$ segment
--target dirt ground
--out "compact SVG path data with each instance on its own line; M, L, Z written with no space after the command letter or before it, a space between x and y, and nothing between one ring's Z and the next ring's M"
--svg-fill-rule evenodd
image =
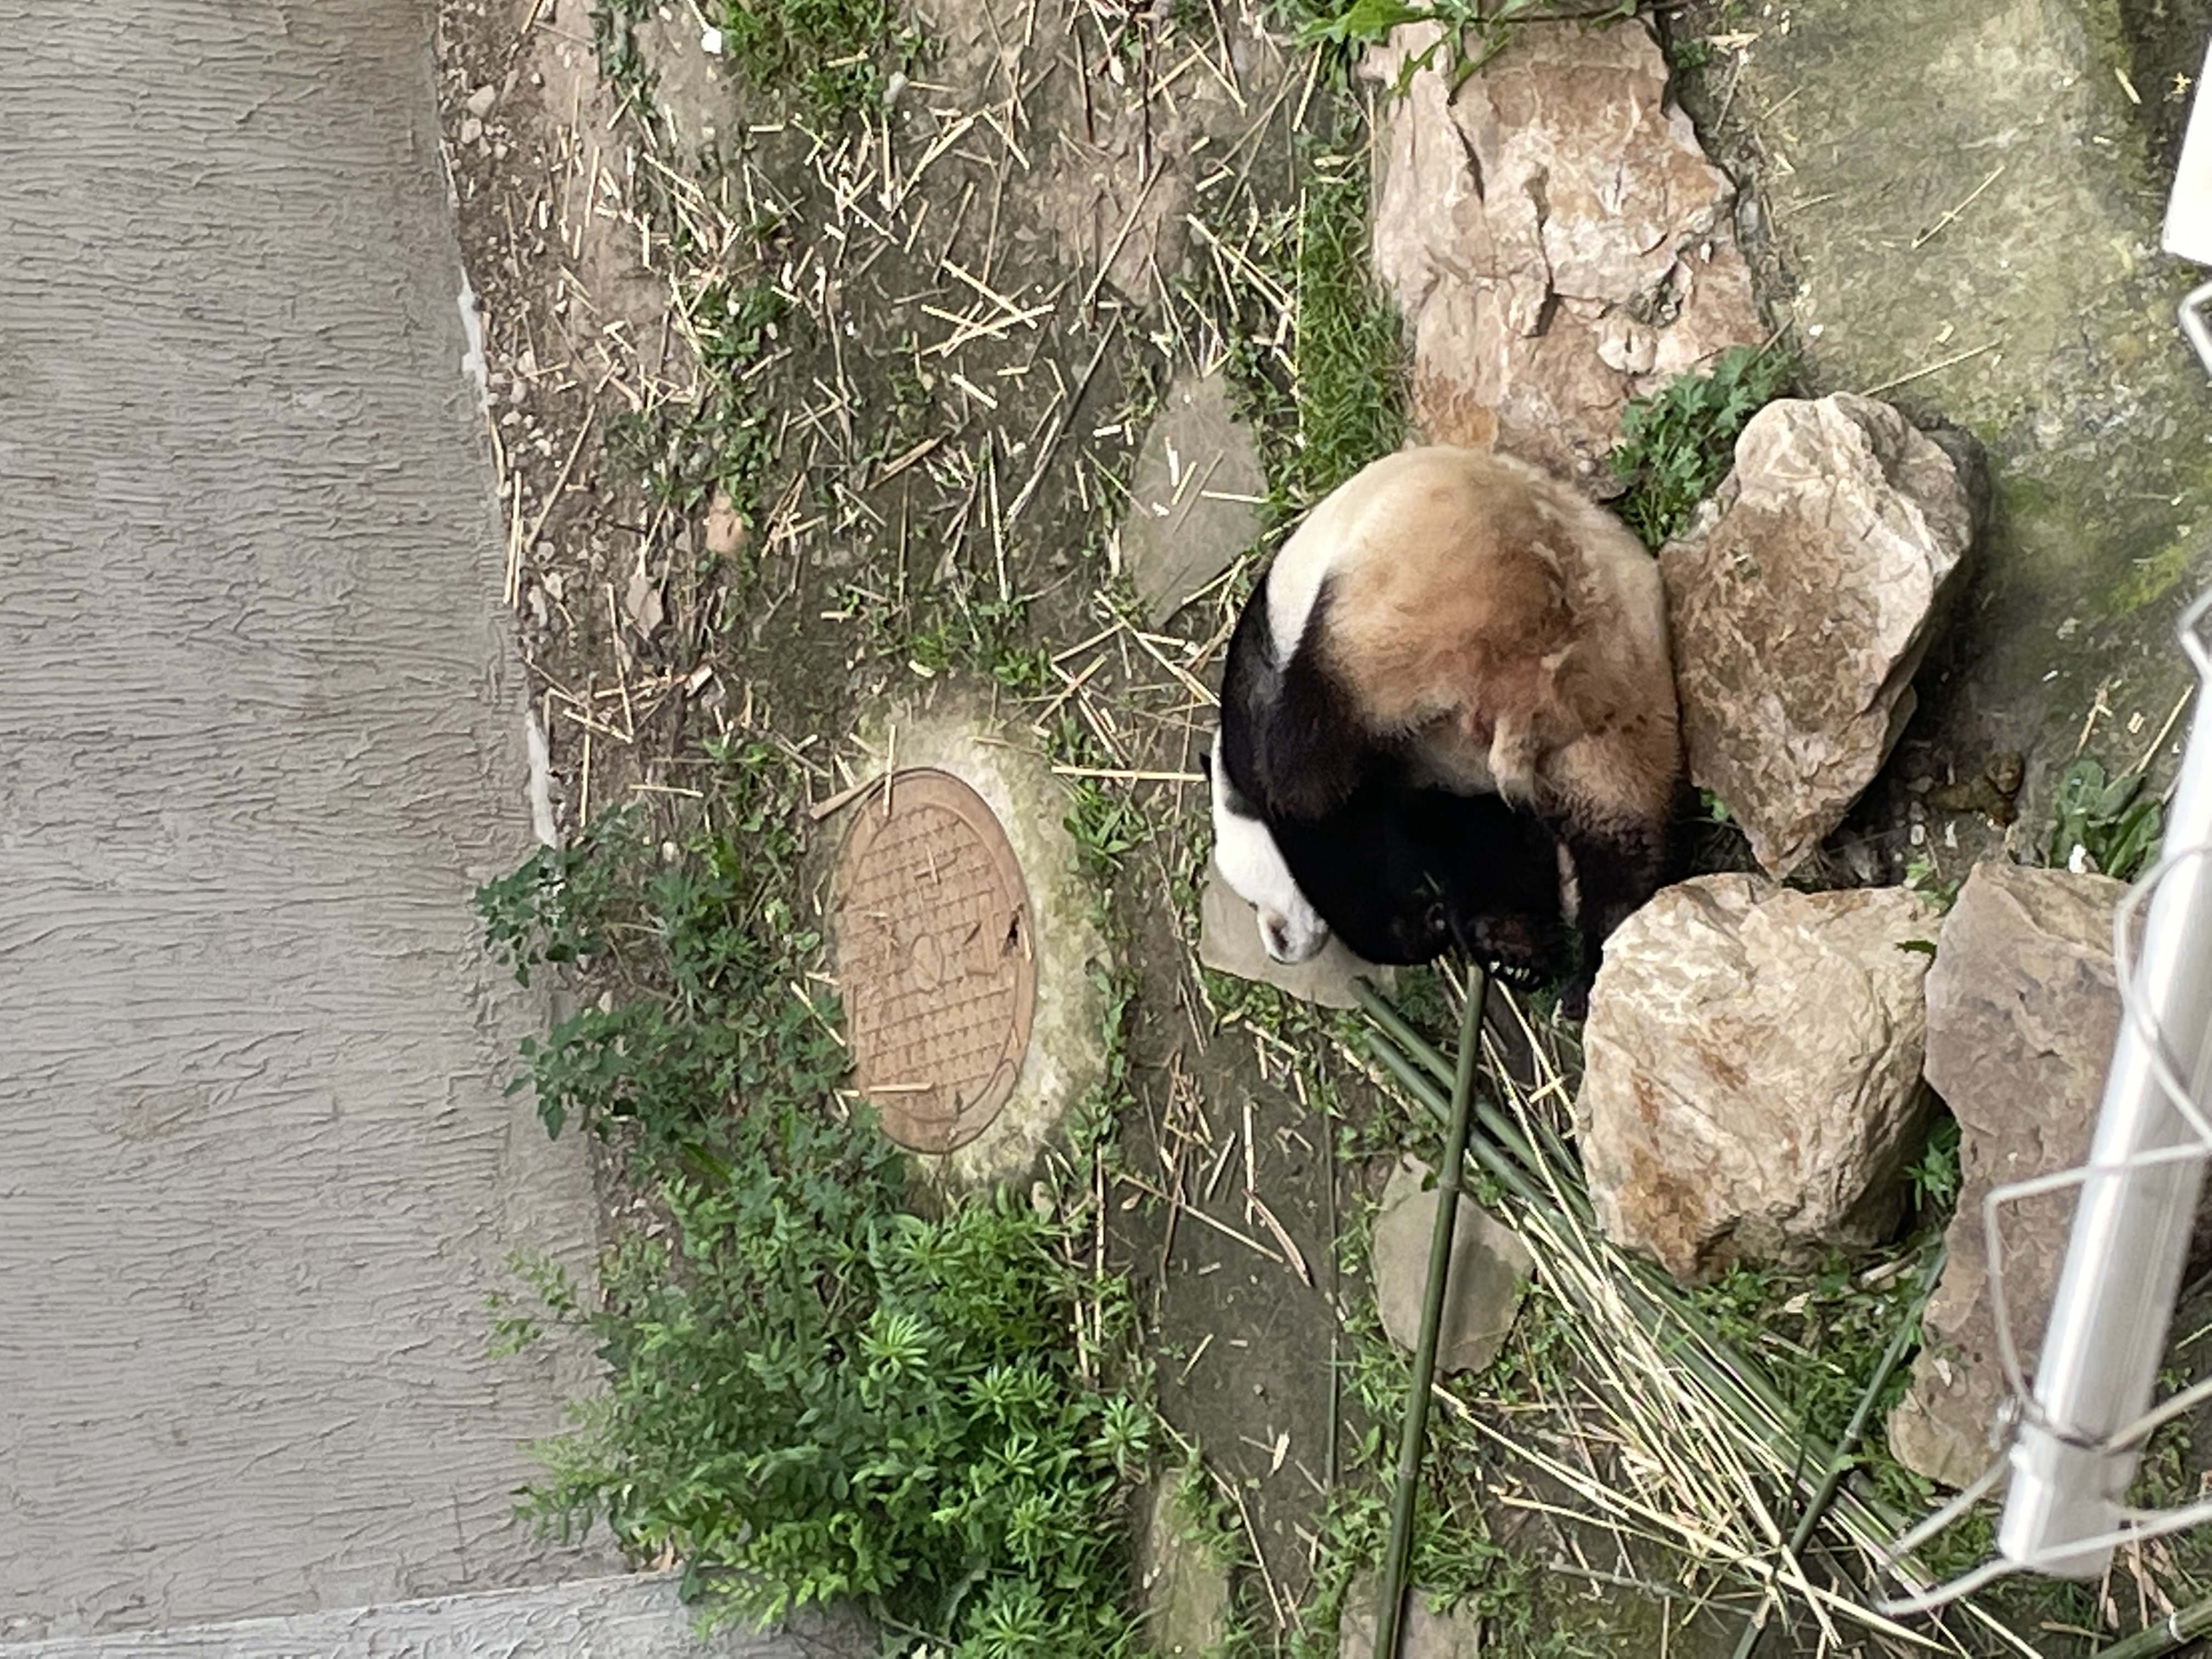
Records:
M1335 1097L1316 1098L1311 1060L1339 1028L1325 1017L1264 1018L1196 966L1197 886L1207 851L1200 757L1236 590L1222 583L1153 629L1133 619L1117 538L1139 445L1170 381L1231 361L1288 371L1290 301L1257 258L1319 156L1364 143L1358 108L1240 0L1159 10L1097 0L935 0L889 95L834 126L744 85L702 43L705 22L688 3L647 9L612 40L585 0L444 0L441 12L447 155L485 333L489 408L509 527L507 579L564 829L629 801L679 811L704 738L763 733L805 762L818 846L839 832L831 803L885 763L855 738L872 709L943 684L989 700L1005 742L1037 750L1128 809L1109 894L1115 960L1133 978L1124 1172L1109 1201L1114 1254L1137 1286L1164 1416L1201 1448L1261 1567L1246 1609L1264 1632L1285 1627L1313 1579L1320 1512L1352 1429L1332 1376L1345 1351L1342 1311L1368 1293L1335 1246L1381 1187L1398 1145L1426 1138L1347 1072ZM1732 1647L1719 1627L1655 1632L1650 1612L1590 1626L1678 1654ZM1867 817L1864 880L1903 860L1909 813L1895 800ZM1540 1516L1514 1541L1536 1559L1563 1553Z
M667 8L640 26L668 129L650 151L596 71L591 12L577 0L458 0L441 14L448 155L486 334L490 410L510 526L508 588L532 671L561 823L570 828L627 799L678 801L700 738L738 728L769 732L805 756L819 803L876 769L849 739L868 709L937 680L975 680L997 698L1006 741L1038 747L1067 719L1082 749L1134 804L1145 826L1113 886L1119 956L1139 976L1130 1047L1135 1097L1115 1241L1146 1307L1165 1414L1224 1479L1265 1565L1260 1612L1279 1625L1305 1589L1320 1501L1334 1468L1328 1359L1336 1334L1332 1128L1298 1099L1296 1068L1257 1027L1221 1024L1193 957L1212 664L1233 615L1221 592L1147 632L1116 608L1116 525L1145 418L1169 378L1243 349L1205 298L1205 277L1237 264L1240 239L1193 227L1254 225L1292 191L1291 131L1322 132L1344 112L1249 15L1218 9L1171 25L1109 7L944 4L901 96L836 139L820 137L714 65L688 8ZM643 485L605 435L675 416L704 398L698 364L726 344L726 294L744 287L778 295L772 339L739 370L741 410L772 459L752 502ZM989 686L978 661L1041 648L1053 659L1042 686ZM686 458L654 450L665 480Z

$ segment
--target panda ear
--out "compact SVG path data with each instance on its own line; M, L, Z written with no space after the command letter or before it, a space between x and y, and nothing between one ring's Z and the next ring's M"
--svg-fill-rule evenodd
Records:
M1295 655L1283 673L1278 700L1260 732L1256 757L1259 776L1271 808L1288 817L1309 819L1321 818L1343 803L1361 783L1373 750L1350 696L1328 672L1320 653L1308 648Z

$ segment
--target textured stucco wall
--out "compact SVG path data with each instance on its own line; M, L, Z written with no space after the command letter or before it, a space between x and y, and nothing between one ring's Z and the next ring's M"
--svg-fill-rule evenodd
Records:
M524 1099L501 1100L515 1038L538 1018L479 956L471 890L528 845L519 680L498 597L501 552L482 418L460 373L459 264L436 147L428 14L411 0L0 0L0 1638L156 1626L538 1581L605 1563L542 1547L507 1522L511 1489L529 1473L517 1439L550 1430L572 1359L489 1360L483 1302L513 1244L588 1249L594 1213L579 1146L547 1146Z
M484 1593L128 1636L66 1638L17 1645L0 1642L0 1659L550 1659L555 1656L588 1656L588 1659L858 1659L878 1650L860 1627L847 1620L812 1620L794 1632L757 1633L740 1623L702 1639L694 1632L691 1611L679 1603L672 1576L581 1580L551 1587Z

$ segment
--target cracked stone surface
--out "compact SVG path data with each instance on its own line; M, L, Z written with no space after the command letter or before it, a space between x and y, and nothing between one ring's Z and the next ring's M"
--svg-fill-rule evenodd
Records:
M1816 400L1778 399L1753 416L1737 442L1735 466L1692 530L1661 553L1690 777L1727 805L1769 875L1786 876L1838 824L1887 762L1917 702L1911 681L1966 577L1975 526L1971 491L1951 456L1886 403L1844 393Z
M1687 118L1668 100L1667 64L1646 23L1635 20L1600 30L1571 22L1522 24L1499 56L1453 91L1448 55L1413 73L1405 94L1386 105L1380 137L1373 251L1377 276L1397 300L1413 337L1413 421L1430 441L1503 448L1603 491L1617 486L1605 465L1626 401L1729 346L1765 338L1733 229L1734 186L1705 157ZM1390 85L1407 60L1436 42L1437 25L1404 25L1370 56L1369 74Z
M1395 982L1393 969L1365 963L1333 936L1320 953L1305 962L1288 966L1269 958L1261 941L1255 913L1209 863L1201 896L1200 963L1210 969L1271 985L1303 1000L1330 1007L1352 1009L1358 1005L1352 984L1363 975L1386 992Z
M1515 1234L1462 1194L1458 1202L1437 1355L1438 1371L1480 1371L1492 1361L1509 1334L1533 1267L1527 1249ZM1374 1230L1371 1268L1377 1304L1385 1331L1399 1347L1411 1353L1418 1343L1431 1239L1438 1204L1432 1169L1408 1157L1394 1170L1384 1191Z
M1818 1262L1829 1249L1863 1249L1890 1236L1900 1215L1904 1160L1919 1144L1929 1103L1921 1078L1923 1028L1922 982L1937 917L1932 902L1903 887L1802 893L1746 874L1702 876L1664 890L1613 934L1594 989L1585 1036L1586 1074L1575 1109L1592 1200L1606 1237L1650 1255L1680 1279L1707 1278L1742 1260Z

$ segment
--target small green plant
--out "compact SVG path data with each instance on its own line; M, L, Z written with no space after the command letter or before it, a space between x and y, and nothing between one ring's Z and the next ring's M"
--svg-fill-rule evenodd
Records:
M594 0L590 11L592 42L601 77L635 118L650 125L657 82L637 38L638 27L649 13L647 0Z
M1614 505L1623 519L1654 550L1687 530L1697 505L1722 481L1731 465L1734 442L1752 415L1781 392L1793 369L1786 356L1771 350L1737 346L1722 353L1708 373L1680 374L1653 393L1632 401L1623 416L1621 441L1609 458L1615 472L1628 482L1627 492Z
M1716 52L1709 38L1700 36L1691 36L1685 38L1670 38L1667 46L1667 56L1670 67L1679 70L1696 70L1705 67L1714 61Z
M799 923L775 884L762 878L795 855L796 836L770 802L781 754L758 742L725 757L732 769L732 811L746 836L704 827L689 833L668 860L629 813L609 815L568 848L541 848L514 872L481 889L477 902L491 950L522 979L546 963L597 966L611 983L607 994L520 1046L527 1070L509 1088L531 1087L548 1132L556 1135L573 1121L599 1131L618 1121L635 1123L655 1150L694 1147L708 1121L768 1090L808 1097L828 1094L842 1079L847 1063L831 1000L800 991L802 966L819 947L819 938Z
M1149 842L1156 831L1155 823L1127 793L1097 778L1075 777L1068 780L1069 808L1063 824L1074 842L1079 869L1093 884L1110 884L1127 855ZM1100 744L1073 714L1059 718L1048 743L1055 763L1075 767L1099 768L1109 759Z
M902 1212L902 1159L871 1129L790 1103L733 1120L715 1147L726 1181L665 1180L657 1192L682 1244L633 1239L605 1273L605 1310L568 1317L589 1328L608 1367L608 1393L551 1453L551 1478L532 1494L529 1511L559 1532L603 1520L635 1558L679 1554L689 1593L708 1597L711 1617L766 1620L832 1598L861 1601L892 1629L926 1636L972 1659L1127 1651L1133 1637L1115 1510L1152 1455L1152 1414L1129 1395L1095 1390L1077 1376L1068 1340L1081 1290L1056 1222L1006 1193L930 1220Z
M1171 1512L1178 1536L1200 1551L1213 1565L1226 1571L1242 1565L1249 1559L1249 1546L1232 1509L1218 1491L1214 1480L1194 1447L1176 1475L1170 1495Z
M1443 0L1431 6L1411 6L1400 0L1355 0L1334 11L1315 0L1293 0L1288 9L1298 21L1297 42L1317 50L1332 72L1347 78L1370 46L1382 42L1400 24L1433 22L1443 26L1443 40L1408 62L1400 75L1400 91L1413 71L1430 65L1441 48L1449 52L1454 87L1491 60L1510 43L1515 24L1561 14L1557 0ZM1592 26L1635 15L1635 0L1623 0L1610 10L1578 12Z
M685 308L702 368L699 389L692 398L617 412L601 428L601 447L615 476L638 484L656 504L695 512L720 489L748 523L757 518L763 488L777 459L775 447L779 424L775 410L749 383L749 378L804 325L786 295L766 283L737 283L717 278L702 285Z
M2157 795L2145 792L2145 775L2136 770L2109 780L2099 762L2085 757L2076 760L2061 776L2055 795L2053 824L2045 846L2046 861L2055 867L2073 867L2078 853L2092 869L2124 881L2132 881L2155 860L2162 829L2162 805Z
M1906 859L1904 873L1904 885L1929 899L1945 914L1953 908L1963 886L1964 878L1944 878L1932 854L1924 849L1914 849Z
M900 8L886 0L726 0L706 9L721 30L722 53L755 87L769 91L793 88L817 119L832 122L881 102L889 75L913 65L921 45Z
M1930 1127L1920 1152L1906 1168L1905 1174L1915 1212L1923 1218L1948 1217L1956 1206L1962 1180L1960 1129L1957 1119L1946 1110L1939 1115Z

